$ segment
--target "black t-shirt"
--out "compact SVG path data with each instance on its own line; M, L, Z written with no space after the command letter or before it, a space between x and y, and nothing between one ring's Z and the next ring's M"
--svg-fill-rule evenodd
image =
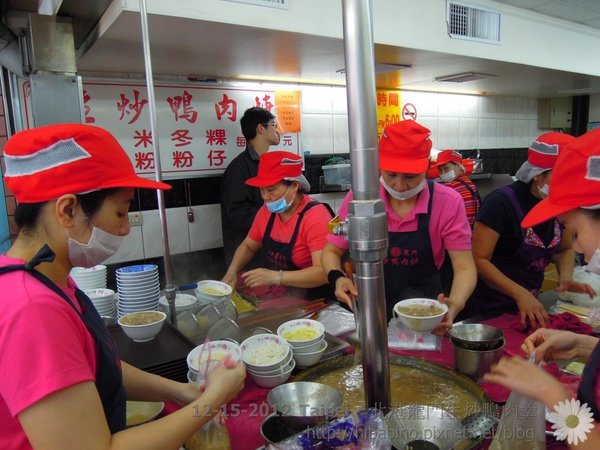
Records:
M499 190L495 190L486 197L477 215L476 220L495 230L500 235L494 251L494 256L505 257L512 256L518 249L523 239L521 226L514 208L508 196ZM531 194L529 186L521 181L517 181L507 187L513 190L525 216L540 200ZM546 246L551 242L554 236L554 218L532 228Z

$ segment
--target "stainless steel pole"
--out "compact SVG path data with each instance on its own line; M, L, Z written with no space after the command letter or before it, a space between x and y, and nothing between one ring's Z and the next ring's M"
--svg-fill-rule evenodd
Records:
M356 278L360 305L359 309L360 331L366 406L388 409L390 405L390 385L386 314L383 271L383 259L386 255L388 243L387 232L387 220L383 201L379 197L379 183L376 98L372 21L372 6L370 0L343 0L343 20L349 129L350 135L350 155L352 167L352 182L353 200L349 205L349 213L347 221L350 254L356 268Z
M156 117L156 103L154 93L153 73L152 68L149 38L147 15L146 0L139 0L144 55L146 80L149 106L149 113L151 129L155 168L155 175L156 181L162 181L162 173L160 156L159 139ZM176 324L176 317L175 302L176 292L173 284L172 271L165 206L164 198L164 194L162 190L157 190L158 209L161 225L163 247L165 282L165 293L169 306L171 322L175 327Z

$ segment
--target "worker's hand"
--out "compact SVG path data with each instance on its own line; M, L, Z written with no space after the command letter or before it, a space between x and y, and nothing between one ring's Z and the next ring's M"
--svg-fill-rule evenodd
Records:
M262 268L258 268L246 272L242 274L242 278L246 286L251 288L255 288L260 286L264 286L277 285L279 280L279 271L271 270Z
M568 360L578 358L578 347L580 346L579 335L570 331L540 328L528 336L524 341L521 348L528 357L535 352L535 362L555 360Z
M459 308L449 297L447 297L442 293L440 293L437 298L439 302L447 305L448 309L442 320L438 326L434 329L432 333L436 335L441 336L445 334L448 330L452 328L454 319L462 307Z
M246 376L246 369L243 363L234 361L229 358L225 358L221 364L211 371L207 378L206 386L204 392L208 394L215 394L218 400L219 406L233 400L244 387L244 380Z
M237 275L238 274L234 273L227 272L224 276L221 281L227 284L232 287L232 289L236 290L237 280Z
M335 295L338 301L345 303L352 310L352 296L357 298L358 294L356 287L351 279L345 277L341 277L336 280L335 289Z
M527 328L527 323L528 321L532 329L536 329L542 327L546 327L549 321L549 316L542 303L537 300L531 293L524 291L526 292L515 299L519 310L521 325L523 328Z
M595 297L596 293L594 289L590 285L586 283L582 283L571 280L561 280L555 289L558 292L563 292L567 291L571 292L588 294L591 298Z

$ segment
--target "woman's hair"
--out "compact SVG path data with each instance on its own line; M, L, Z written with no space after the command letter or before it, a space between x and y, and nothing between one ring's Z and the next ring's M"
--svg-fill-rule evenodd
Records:
M596 222L600 223L600 208L596 209L591 209L579 208L579 211L581 211L591 219Z
M14 217L19 230L26 231L34 229L37 224L43 207L47 202L39 203L21 203L16 206ZM108 188L84 194L75 194L78 200L84 213L87 217L91 217L98 212L106 198L117 192L121 188Z

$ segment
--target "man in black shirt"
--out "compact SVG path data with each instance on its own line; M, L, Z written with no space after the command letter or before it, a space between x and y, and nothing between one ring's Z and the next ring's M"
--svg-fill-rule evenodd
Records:
M245 184L245 180L257 176L259 156L267 152L270 146L279 144L280 137L275 116L265 108L253 107L246 110L240 121L242 132L246 141L246 149L232 160L223 174L221 194L221 207L222 229L226 261L229 266L236 249L246 236L258 210L263 204L259 189ZM252 263L247 267L253 267Z

